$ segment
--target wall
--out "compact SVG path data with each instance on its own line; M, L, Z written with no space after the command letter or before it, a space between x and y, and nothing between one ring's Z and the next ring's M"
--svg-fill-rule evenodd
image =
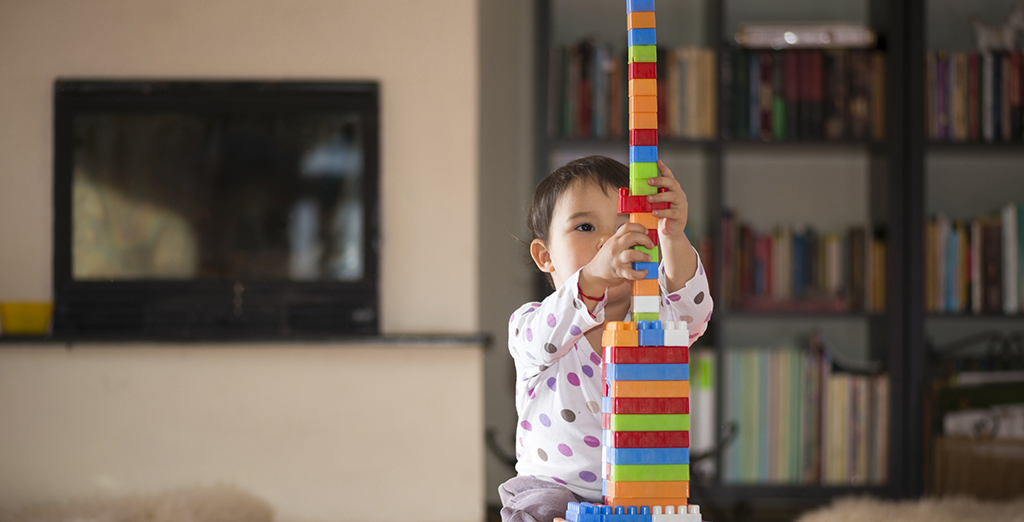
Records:
M89 345L66 352L55 347L0 345L0 419L0 455L18 465L0 464L0 503L139 491L219 481L232 482L272 502L282 520L479 520L483 518L482 377L481 347L408 346L403 348L296 346L225 347ZM52 285L52 83L57 77L128 78L343 79L380 81L382 96L382 328L385 333L474 333L479 331L478 232L479 103L478 8L477 0L188 0L139 2L128 0L43 0L31 2L0 2L0 264L0 300L49 299ZM345 414L391 411L407 431L396 433L394 421L369 417L382 431L353 433ZM398 397L344 384L374 378ZM394 404L403 395L444 399L427 411L422 403ZM424 414L440 412L444 423L423 427ZM218 419L217 408L237 409L237 420ZM338 404L359 389L360 406ZM405 386L386 385L388 375Z
M489 0L480 3L480 69L481 119L480 140L479 296L481 329L490 335L493 341L485 356L485 422L504 452L514 456L514 437L517 420L514 400L515 368L507 347L508 318L515 309L533 298L533 275L535 271L525 248L518 243L517 238L529 238L525 222L525 213L533 188L533 81L534 1ZM486 498L490 504L500 504L496 487L516 473L509 465L489 451L486 461Z

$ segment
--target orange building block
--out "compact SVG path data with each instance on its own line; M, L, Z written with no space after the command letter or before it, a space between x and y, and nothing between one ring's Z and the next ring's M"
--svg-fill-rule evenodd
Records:
M658 114L649 112L631 112L629 115L629 129L657 129Z
M629 96L629 113L657 113L657 96Z
M659 287L658 280L652 279L645 279L643 280L637 280L633 282L633 290L632 295L636 296L653 295L659 295Z
M614 507L622 506L625 507L635 506L638 508L645 506L688 506L688 498L638 498L616 497L609 497L605 496L605 504Z
M632 12L627 14L627 30L645 28L656 28L655 23L655 11L643 11L641 12Z
M605 329L602 334L602 346L617 346L633 347L638 346L639 339L636 322L611 321L605 324Z
M613 381L609 387L608 392L608 396L615 397L689 397L689 381Z
M628 96L657 96L657 79L631 79L628 83Z
M658 227L658 218L656 218L650 213L632 213L630 216L630 223L638 223L650 230L656 230Z
M664 498L668 499L679 498L685 498L689 496L689 481L653 481L637 482L607 481L607 497L637 498ZM679 505L666 502L652 505Z

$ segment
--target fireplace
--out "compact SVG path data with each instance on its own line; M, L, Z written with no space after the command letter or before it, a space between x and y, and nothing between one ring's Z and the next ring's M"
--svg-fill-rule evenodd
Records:
M378 334L378 259L379 90L374 83L318 82L126 81L60 80L55 83L54 273L55 335L140 338L213 339L361 336Z

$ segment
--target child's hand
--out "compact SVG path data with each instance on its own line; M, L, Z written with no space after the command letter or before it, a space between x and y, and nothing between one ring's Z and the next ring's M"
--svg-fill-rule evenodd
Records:
M651 214L658 219L659 241L659 250L667 281L669 291L674 292L680 289L695 275L697 267L697 255L684 231L687 223L688 209L687 197L680 185L666 165L659 160L658 165L660 175L649 180L650 185L667 190L647 197L649 202L654 203L669 202L669 208L665 210L656 210Z
M659 218L658 225L659 234L661 238L675 239L683 237L688 215L688 205L686 195L670 170L660 159L657 163L660 175L649 180L650 185L668 190L647 197L649 202L654 203L669 202L670 208L666 210L653 210L653 216Z
M592 260L582 269L579 281L580 287L584 294L594 296L603 295L606 289L626 281L643 279L647 271L633 269L632 262L650 262L650 255L631 248L638 245L653 249L653 242L642 225L634 223L627 223L618 228L601 246Z

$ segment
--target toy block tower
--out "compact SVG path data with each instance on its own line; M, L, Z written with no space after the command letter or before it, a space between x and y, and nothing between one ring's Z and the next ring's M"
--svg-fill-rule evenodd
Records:
M566 518L573 522L701 522L699 507L689 504L689 404L688 331L686 322L660 322L658 221L651 212L669 205L648 203L647 196L658 192L647 180L658 176L657 121L657 75L654 0L627 0L629 111L629 160L630 186L619 190L619 213L630 213L630 222L644 224L655 248L633 247L650 255L650 262L634 263L635 270L646 270L646 278L633 283L632 322L607 322L603 337L604 358L602 368L605 390L602 407L603 439L603 483L604 505L570 502Z

